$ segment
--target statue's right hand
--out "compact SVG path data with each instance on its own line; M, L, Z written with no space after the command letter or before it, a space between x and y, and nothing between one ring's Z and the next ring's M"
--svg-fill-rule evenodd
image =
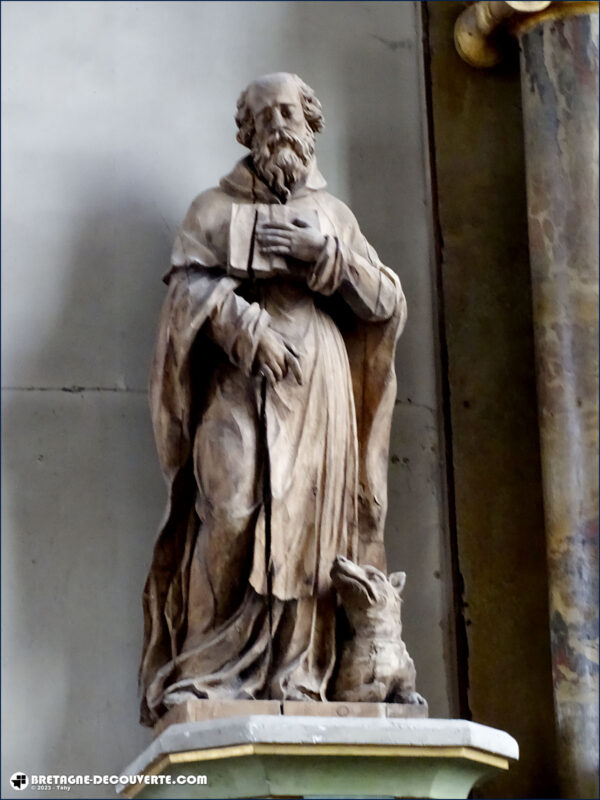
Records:
M267 327L262 331L257 349L254 363L256 372L265 376L269 384L273 385L287 375L288 371L292 373L299 384L304 383L298 353L279 333Z

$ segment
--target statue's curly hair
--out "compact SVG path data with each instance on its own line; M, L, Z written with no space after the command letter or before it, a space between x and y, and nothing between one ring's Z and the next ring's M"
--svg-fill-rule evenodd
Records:
M302 107L305 119L311 130L316 134L324 129L324 119L321 108L321 104L312 88L302 81L298 75L289 73L295 81L298 88ZM251 149L255 131L253 116L247 100L251 83L241 94L237 102L237 111L235 119L238 128L237 141L244 146Z

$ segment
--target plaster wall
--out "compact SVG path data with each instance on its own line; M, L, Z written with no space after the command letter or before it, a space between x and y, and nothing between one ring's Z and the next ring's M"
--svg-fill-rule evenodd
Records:
M146 394L147 376L172 239L190 201L201 190L215 184L244 153L236 143L233 117L237 95L250 78L274 70L296 71L317 90L328 127L317 143L319 162L333 192L352 206L367 237L400 276L408 298L409 322L398 351L398 398L392 438L387 543L390 569L406 569L405 638L418 667L420 690L429 698L432 717L456 714L450 564L447 557L437 381L429 196L424 137L419 17L413 3L357 2L158 2L8 2L2 4L2 427L3 797L17 796L7 781L15 770L41 774L108 774L117 772L147 744L150 734L137 724L136 675L142 635L141 591L166 496L153 449ZM112 796L112 788L83 789L78 797Z

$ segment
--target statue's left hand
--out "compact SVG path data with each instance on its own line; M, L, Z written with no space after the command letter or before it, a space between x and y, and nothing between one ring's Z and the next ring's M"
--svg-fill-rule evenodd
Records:
M257 225L256 240L262 252L286 256L305 262L314 263L320 255L326 242L326 237L302 218L296 217L292 223L280 222L269 222Z

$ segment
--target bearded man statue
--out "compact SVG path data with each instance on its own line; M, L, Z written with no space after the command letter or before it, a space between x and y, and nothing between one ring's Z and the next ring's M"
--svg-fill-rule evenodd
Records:
M189 699L328 700L336 658L336 596L329 573L337 555L385 569L383 542L390 423L396 392L393 352L407 314L398 276L383 264L362 234L350 209L327 192L314 155L314 135L324 127L321 106L312 89L293 74L277 73L253 81L238 99L238 141L252 151L219 184L195 198L176 238L153 365L150 390L152 418L161 466L168 484L169 502L144 592L145 640L140 672L143 722L152 726L171 706Z

